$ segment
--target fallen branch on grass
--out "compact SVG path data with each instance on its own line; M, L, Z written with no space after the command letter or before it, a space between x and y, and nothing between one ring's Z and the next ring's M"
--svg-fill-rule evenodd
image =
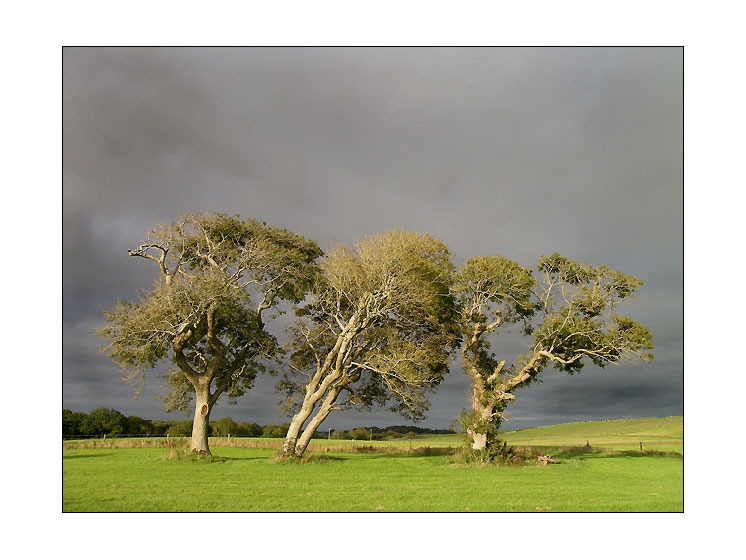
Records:
M540 456L542 455L538 456L537 457L537 461L542 465L540 466L545 466L549 463L557 463L557 461L549 455Z

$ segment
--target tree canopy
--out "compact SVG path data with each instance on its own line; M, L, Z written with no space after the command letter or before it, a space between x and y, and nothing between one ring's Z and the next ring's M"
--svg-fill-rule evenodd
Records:
M322 422L334 409L385 407L415 421L423 418L430 404L426 393L438 385L447 371L451 351L460 345L463 368L473 382L472 407L461 418L476 450L491 447L508 403L515 399L514 391L535 381L547 366L574 375L588 363L601 367L624 360L652 361L652 333L632 318L615 313L617 305L635 295L642 281L607 266L588 266L556 254L540 257L536 273L500 255L472 257L457 271L445 244L429 235L399 229L358 239L352 246L336 245L324 256L316 243L292 232L254 220L219 214L188 214L148 232L146 240L128 255L155 262L158 274L152 287L142 292L137 302L121 301L106 313L107 324L98 333L110 341L105 351L127 371L124 378L141 388L147 370L166 360L174 366L168 376L169 390L163 397L166 410L188 410L194 399L191 448L208 454L209 413L223 394L232 402L250 389L257 375L265 370L266 360L288 356L277 390L284 394L282 408L293 417L289 425L271 429L285 431L284 453L301 456ZM491 334L517 325L528 339L527 351L510 362L490 349ZM285 349L265 328L265 322L279 313L278 303L284 300L297 305ZM216 429L229 433L235 427L227 421Z
M360 407L386 406L408 418L421 419L429 404L424 391L439 384L447 370L449 347L455 343L453 304L449 290L453 268L446 245L430 236L406 231L390 231L358 240L353 247L341 245L331 249L320 262L321 272L309 294L309 302L297 310L297 321L291 332L289 369L277 387L285 393L284 409L295 413L286 437L285 452L301 455L305 450L311 435L332 410L355 406Z
M280 300L301 301L317 275L316 260L322 253L315 243L291 232L251 219L243 221L234 216L206 213L185 215L175 222L150 230L145 242L128 254L156 262L159 274L152 289L142 292L138 303L120 301L113 310L105 312L107 323L98 333L111 341L105 349L112 359L128 371L126 379L142 387L146 369L168 359L175 366L168 377L170 391L164 396L165 410L186 410L196 397L192 447L208 454L207 429L211 409L224 393L232 400L244 394L264 367L262 360L274 356L278 350L277 340L264 329L265 311L275 309Z
M473 381L472 411L463 415L462 422L471 436L475 450L487 447L494 441L507 404L515 399L514 390L531 383L547 365L571 374L578 373L587 362L601 367L627 359L653 360L651 332L632 318L615 314L614 310L619 303L635 294L642 281L603 265L595 267L573 262L557 254L548 257L541 257L538 264L539 280L535 279L532 272L501 256L477 257L468 260L455 277L454 290L461 311L462 353L463 368ZM530 338L528 350L508 366L491 351L487 335L510 323L521 323L524 334Z

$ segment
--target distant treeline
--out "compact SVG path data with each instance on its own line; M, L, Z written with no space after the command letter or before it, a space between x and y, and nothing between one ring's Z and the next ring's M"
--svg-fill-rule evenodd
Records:
M87 414L64 409L62 415L62 432L63 438L111 436L110 437L191 436L192 428L192 420L149 420L134 416L126 416L114 409L98 408ZM359 427L348 430L331 430L331 439L384 440L412 437L417 434L447 434L455 432L449 429L436 430L414 426L395 425L384 428L374 427ZM219 437L228 436L282 438L287 435L288 423L260 425L256 423L237 423L229 417L209 422L208 435ZM329 431L316 432L314 438L329 438Z

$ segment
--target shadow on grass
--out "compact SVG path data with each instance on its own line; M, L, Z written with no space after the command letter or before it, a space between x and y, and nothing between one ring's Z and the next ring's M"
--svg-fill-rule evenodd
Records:
M324 453L311 453L305 454L301 457L289 456L285 456L279 453L270 458L270 462L281 464L290 464L294 465L303 464L316 464L332 462L345 461L349 458L332 455Z
M187 449L169 449L168 453L164 454L161 458L162 460L175 462L201 464L205 464L224 463L232 460L233 458L201 454L193 452Z
M368 454L376 456L380 456L385 455L397 457L419 457L442 456L447 456L456 454L464 448L458 447L432 447L427 446L423 447L419 447L409 450L405 448L392 451L390 449L386 451L381 451L371 447L364 447L356 448L351 452L357 455L364 455Z
M522 453L550 455L557 457L585 457L590 458L602 456L605 457L636 457L659 456L668 456L683 457L683 453L675 451L670 451L648 450L640 451L631 449L623 450L598 447L594 447L587 445L585 446L513 446L516 450Z
M96 458L103 457L111 455L111 453L103 453L101 454L92 454L70 455L63 455L63 460L75 459L86 458Z
M661 457L683 457L683 453L672 451L641 451L628 450L626 451L618 451L605 453L605 456L610 457L648 457L652 456Z
M265 461L268 457L264 457L215 457L220 460L217 462L224 462L245 461Z
M597 449L590 451L578 451L556 450L552 456L561 459L575 459L588 460L599 459L622 458L664 457L674 457L683 458L683 454L678 452L670 451L644 451L624 450L618 451Z
M265 456L255 457L239 457L212 455L208 456L202 456L194 454L189 455L185 454L180 456L176 455L171 455L167 453L160 457L162 460L187 463L202 464L216 464L251 461L258 462L266 461L269 457Z

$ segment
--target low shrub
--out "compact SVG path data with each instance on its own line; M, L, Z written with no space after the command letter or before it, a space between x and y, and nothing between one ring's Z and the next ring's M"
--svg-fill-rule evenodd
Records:
M460 450L452 456L455 462L467 465L488 465L515 466L524 465L529 457L516 451L512 446L508 446L506 442L500 441L484 449L476 450L471 448Z
M326 463L332 461L340 461L344 459L324 454L304 454L301 458L294 455L286 455L282 453L278 453L272 456L271 461L277 463L290 463L294 464L317 463Z

